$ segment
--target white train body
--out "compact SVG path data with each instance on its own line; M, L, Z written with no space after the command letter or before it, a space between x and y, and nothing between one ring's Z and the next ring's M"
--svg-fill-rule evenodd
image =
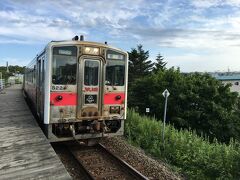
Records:
M128 56L127 52L100 43L72 40L74 41L51 41L45 48L26 68L24 82L24 91L26 95L31 101L32 107L38 116L48 139L53 142L69 140L73 139L71 127L73 128L77 139L86 139L97 138L105 136L123 135L124 125L124 120L126 119L127 101L127 83L128 61Z

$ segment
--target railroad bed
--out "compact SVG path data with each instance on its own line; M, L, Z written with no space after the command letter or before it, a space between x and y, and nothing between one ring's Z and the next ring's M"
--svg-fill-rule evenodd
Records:
M149 179L143 175L117 156L109 151L108 149L101 144L98 144L94 146L89 147L85 146L81 146L76 143L63 143L61 144L53 144L53 146L60 157L64 163L67 169L71 171L70 174L76 179L104 179L108 180L113 179L136 179L143 180ZM65 155L62 155L63 151L65 151ZM70 163L72 167L68 167ZM66 158L66 153L68 154ZM76 176L73 174L77 174Z
M137 171L124 161L119 158L115 155L113 154L101 144L91 147L83 147L79 148L78 146L69 147L70 151L79 162L86 171L91 179L142 179L140 180L144 179L146 180L147 178Z

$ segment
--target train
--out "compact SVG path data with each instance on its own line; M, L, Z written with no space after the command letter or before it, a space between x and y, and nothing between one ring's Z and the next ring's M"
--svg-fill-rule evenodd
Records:
M75 139L78 140L85 140L98 139L104 137L121 136L124 132L124 122L126 118L127 104L128 68L128 53L120 49L108 45L107 42L103 43L85 41L83 36L75 36L72 40L54 41L49 42L41 52L26 66L25 71L23 87L23 91L25 96L30 102L32 110L36 115L47 138L51 142L67 141Z

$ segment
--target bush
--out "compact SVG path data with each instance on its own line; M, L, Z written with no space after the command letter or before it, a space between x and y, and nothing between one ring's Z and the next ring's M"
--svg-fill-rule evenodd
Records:
M162 122L155 119L140 115L132 110L129 110L125 126L125 135L132 144L139 146L152 155L165 161L178 168L180 172L187 175L191 179L214 179L218 178L223 179L240 179L240 144L232 139L228 145L217 142L216 138L211 144L205 137L199 137L194 131L180 130L176 130L172 125L166 125L165 132L165 145L162 141Z

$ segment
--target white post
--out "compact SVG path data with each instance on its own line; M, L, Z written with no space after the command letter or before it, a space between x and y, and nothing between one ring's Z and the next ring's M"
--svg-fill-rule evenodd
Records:
M168 97L166 95L165 99L165 103L164 112L164 116L163 127L162 138L163 144L165 144L164 139L165 130L166 118L167 105L167 101Z
M163 145L165 145L165 141L164 137L165 133L165 129L166 119L167 105L168 96L170 95L169 91L166 89L162 94L165 98L165 104L164 111L163 126L162 135L162 139Z

